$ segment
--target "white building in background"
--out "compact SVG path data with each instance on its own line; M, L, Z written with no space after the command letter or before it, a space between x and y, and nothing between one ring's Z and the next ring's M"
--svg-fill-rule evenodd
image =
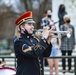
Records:
M74 26L75 30L75 40L76 38L76 0L52 0L52 8L53 12L52 17L54 21L58 21L58 12L59 6L60 4L64 4L66 8L67 13L70 15L71 19L71 24ZM58 28L58 23L56 25Z

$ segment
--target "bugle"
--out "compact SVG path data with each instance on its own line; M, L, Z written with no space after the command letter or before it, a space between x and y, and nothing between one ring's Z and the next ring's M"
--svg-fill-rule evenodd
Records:
M62 34L66 34L68 38L70 38L72 30L68 29L67 31L54 31L50 29L50 33L52 34L53 33ZM41 37L42 35L43 29L39 29L37 30L35 29L36 32L41 32L40 35ZM59 36L54 35L51 37L56 37L57 38Z

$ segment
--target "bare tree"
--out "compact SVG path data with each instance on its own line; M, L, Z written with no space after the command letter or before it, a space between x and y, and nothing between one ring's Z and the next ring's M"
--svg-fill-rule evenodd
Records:
M44 12L46 9L51 9L52 8L52 0L21 0L21 2L23 2L24 3L24 6L26 11L33 11L34 14L34 19L35 19L37 25L36 25L36 28L40 28L40 22L41 22L41 18L43 17ZM34 4L36 5L34 6ZM36 3L36 4L35 4ZM34 7L33 6L34 6ZM37 8L36 8L37 7Z
M13 23L13 20L15 19L15 15L17 14L11 10L11 6L10 7L8 7L4 5L2 6L1 7L0 9L1 11L0 11L0 29L1 31L0 31L0 39L4 39L4 38L11 38L9 36L13 36L13 29L12 28L16 27L13 25L14 23ZM11 29L11 32L10 32ZM12 33L12 34L11 33Z

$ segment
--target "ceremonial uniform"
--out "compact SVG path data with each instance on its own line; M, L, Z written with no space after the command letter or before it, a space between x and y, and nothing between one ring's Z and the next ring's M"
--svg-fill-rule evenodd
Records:
M17 70L16 75L44 75L43 72L43 57L49 57L51 50L51 44L47 44L47 41L46 43L45 39L42 38L40 41L34 36L27 34L29 33L25 34L21 33L21 38L16 39L14 42L14 48L17 60Z
M17 59L17 74L15 75L43 75L43 69L42 71L43 67L43 65L42 67L43 63L43 56L48 57L50 55L51 47L51 46L47 44L42 40L38 43L38 41L34 38L24 34L21 34L21 37L23 37L15 41L14 47ZM32 49L31 47L32 45Z

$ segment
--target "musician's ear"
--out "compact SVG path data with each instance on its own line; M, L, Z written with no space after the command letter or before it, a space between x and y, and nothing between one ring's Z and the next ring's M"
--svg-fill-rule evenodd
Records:
M24 25L20 25L21 30L25 30Z

